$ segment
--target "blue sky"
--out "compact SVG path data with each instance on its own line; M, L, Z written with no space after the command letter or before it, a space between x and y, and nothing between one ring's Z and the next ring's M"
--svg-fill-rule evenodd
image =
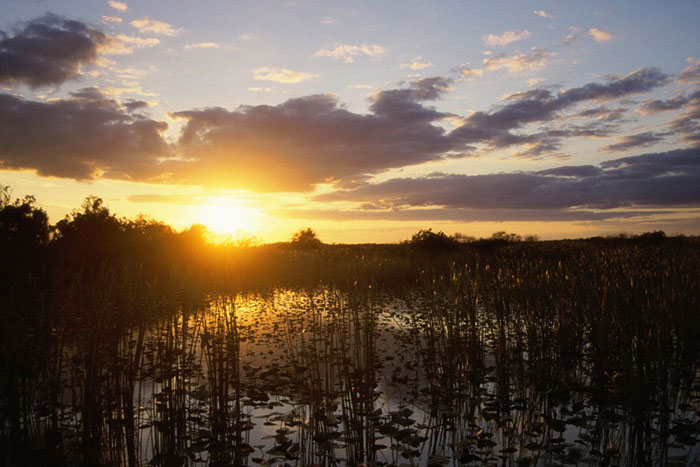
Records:
M670 233L700 233L700 39L698 2L425 2L215 1L199 2L36 1L4 3L0 31L0 130L0 183L12 186L16 195L32 193L56 221L89 194L103 196L113 211L129 217L141 213L183 227L197 221L223 232L249 231L267 242L283 239L302 226L313 226L327 242L399 241L426 227L479 236L499 229L554 238L664 229Z

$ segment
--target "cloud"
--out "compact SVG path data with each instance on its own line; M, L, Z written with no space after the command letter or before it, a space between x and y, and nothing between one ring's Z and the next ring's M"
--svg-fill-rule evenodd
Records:
M328 16L321 18L320 23L322 24L331 25L329 24L333 24L337 21L335 19L329 16Z
M671 78L654 67L642 67L625 76L608 76L609 82L606 84L594 83L590 83L578 88L573 88L563 93L562 100L569 101L575 102L583 100L590 100L603 101L617 99L639 93L648 92L659 86L666 84Z
M103 15L101 18L103 22L107 22L116 23L118 24L123 22L122 18L113 16L107 16Z
M612 33L596 28L590 28L587 33L593 37L595 41L600 42L609 42L612 38Z
M577 41L579 37L582 30L578 27L570 26L569 28L569 32L564 38L562 41L562 45L568 46L572 44L576 41Z
M128 9L128 5L126 3L113 0L108 0L108 4L114 9L120 11L125 11Z
M124 55L133 53L135 48L144 48L156 46L160 43L160 40L156 38L144 38L122 34L108 36L108 40L100 46L99 50L102 54L109 55Z
M443 129L430 124L445 115L420 105L421 101L435 99L447 90L448 82L443 78L427 78L412 84L408 89L382 91L375 96L371 106L373 113L365 115L352 113L341 107L334 96L320 95L291 99L277 106L244 106L235 111L213 108L174 113L173 117L187 120L178 144L184 161L181 168L172 168L176 180L186 183L220 184L261 191L309 191L318 183L354 183L370 174L393 168L437 159L455 148Z
M522 40L530 36L530 32L527 30L509 30L504 32L499 35L489 34L483 37L485 44L492 46L504 46L513 42L517 41Z
M472 68L466 65L462 65L456 69L460 76L464 78L472 78L478 76L483 76L483 69L478 69Z
M574 117L591 118L595 118L602 121L613 122L621 121L624 117L625 113L629 110L623 107L609 108L605 106L598 106L600 107L590 108L573 115Z
M119 102L107 97L108 89L86 88L68 98L44 103L3 95L0 110L0 159L4 168L33 168L44 174L74 178L117 178L266 191L309 191L322 182L341 189L362 185L373 175L392 169L517 146L516 158L559 157L562 139L614 137L624 108L606 103L654 90L671 79L656 68L642 68L624 76L609 76L607 80L562 90L532 89L506 96L496 108L472 113L466 117L439 111L430 104L452 90L454 79L438 76L421 79L398 88L382 90L371 94L368 113L352 113L334 95L314 95L291 99L276 105L249 105L230 110L219 107L183 110L170 116L183 122L178 142L168 146L160 135L168 125L139 115L142 101ZM700 144L700 108L689 102L684 113L668 125L670 130L692 145ZM255 71L261 78L297 80L298 73L269 68ZM583 104L596 105L590 109L574 109L573 115L564 115L566 111ZM458 121L460 125L450 131L444 123ZM527 131L531 124L538 124L537 130Z
M637 112L643 115L655 114L657 113L674 110L678 110L692 104L700 107L700 90L697 91L688 95L681 95L665 100L655 100L647 101L637 109Z
M107 35L78 21L68 20L53 14L30 20L23 29L15 31L13 36L0 31L0 84L13 85L24 84L34 88L51 85L57 85L80 76L80 67L97 62L99 48L108 41Z
M123 106L116 101L106 98L97 88L86 88L72 94L71 98L45 102L32 101L5 94L0 94L0 167L4 169L35 169L39 175L61 177L82 180L99 178L151 180L161 175L158 159L167 156L170 150L160 134L167 129L167 124L129 113L141 105L133 103Z
M619 142L617 143L605 146L602 150L609 152L614 152L625 151L632 148L639 147L647 147L663 140L665 135L660 134L656 134L652 132L637 133L639 134L630 135L619 138Z
M376 44L368 45L344 45L340 44L331 49L322 49L313 54L314 57L329 57L335 59L343 59L347 62L352 62L355 56L363 55L372 57L384 54L386 52L384 48Z
M502 54L492 57L488 57L483 60L483 64L485 68L490 70L505 69L512 73L531 70L536 70L542 68L546 65L547 60L557 55L556 53L533 48L531 53Z
M700 147L700 90L688 96L680 96L678 99L686 105L685 111L677 116L674 120L671 121L668 128L672 132L676 134L680 134L682 140L691 146L696 147ZM673 102L673 98L665 103Z
M198 42L200 43L196 43L185 45L184 48L186 50L199 49L216 48L220 48L220 44L213 42Z
M334 192L316 196L316 201L349 201L358 203L371 202L396 209L423 207L438 207L458 209L501 210L542 210L614 209L637 206L700 205L700 149L686 149L660 153L654 153L606 161L597 166L563 167L534 172L477 175L473 176L465 175L435 174L420 178L395 178L376 184L366 184L354 189Z
M690 56L687 60L689 66L685 68L679 77L679 83L684 84L700 84L700 59L696 59Z
M543 18L549 19L553 19L554 17L554 16L542 10L534 10L534 14Z
M463 120L463 124L452 132L450 136L462 140L465 144L486 143L492 148L501 148L514 145L533 144L544 138L563 137L570 136L570 132L555 132L551 130L541 134L525 135L515 134L511 132L529 123L554 120L560 112L576 104L584 102L605 102L649 91L668 82L669 76L662 73L657 68L641 68L625 76L609 77L608 83L590 83L554 94L548 89L534 89L510 95L507 103L489 113L481 111L476 112ZM549 139L547 147L552 147L553 140Z
M434 65L430 62L422 62L421 63L420 58L416 60L409 64L401 64L399 68L403 69L420 70L431 67Z
M138 29L140 33L145 34L150 33L171 36L176 36L182 30L174 28L171 24L147 18L139 18L141 19L136 19L130 22L132 26Z
M318 75L305 72L298 72L283 68L265 67L261 67L253 70L253 79L259 81L269 81L286 84L294 84L313 79L318 77Z
M520 222L587 221L626 218L643 217L665 213L661 211L638 210L632 211L600 211L557 209L495 209L441 208L389 209L375 206L367 202L362 209L343 210L337 209L309 209L287 208L272 209L265 211L270 215L276 217L302 219L331 219L335 221L360 220L415 221L490 222Z
M128 101L122 103L122 106L129 112L133 112L133 111L150 107L151 103L141 100L137 101L129 99Z

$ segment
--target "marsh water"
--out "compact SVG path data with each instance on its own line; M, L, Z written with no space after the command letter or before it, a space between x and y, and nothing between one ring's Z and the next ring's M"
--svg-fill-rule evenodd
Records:
M112 345L86 355L81 341L63 343L62 390L36 416L61 443L104 465L639 465L643 464L698 465L699 445L700 371L696 361L688 361L673 342L657 360L640 362L628 355L601 355L593 343L591 322L569 323L563 315L572 311L554 303L549 309L519 310L498 305L496 297L481 303L474 290L434 283L425 291L406 291L400 296L355 287L349 291L323 286L310 289L283 289L211 297L197 306L183 307L150 325L128 330ZM442 279L453 284L458 277Z

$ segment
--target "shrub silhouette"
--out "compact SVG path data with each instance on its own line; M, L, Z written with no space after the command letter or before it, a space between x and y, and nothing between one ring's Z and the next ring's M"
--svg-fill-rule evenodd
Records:
M431 251L448 250L454 250L458 245L458 241L455 237L446 235L443 231L433 232L432 229L422 229L413 235L409 243L412 246Z
M310 227L306 229L302 229L296 233L292 237L291 244L293 248L302 250L306 250L317 249L321 247L322 243L315 233Z
M0 186L0 275L3 279L1 289L15 287L11 278L23 280L40 269L44 260L45 249L49 239L48 217L45 211L34 206L35 200L34 196L26 196L23 200L17 199L12 202L9 187Z

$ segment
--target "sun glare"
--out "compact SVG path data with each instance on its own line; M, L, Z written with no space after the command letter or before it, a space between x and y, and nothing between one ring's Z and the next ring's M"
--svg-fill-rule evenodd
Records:
M204 225L221 240L228 238L232 238L242 234L255 235L259 233L261 213L257 210L246 205L244 201L227 198L213 198L208 203L201 206L199 210L198 222Z

